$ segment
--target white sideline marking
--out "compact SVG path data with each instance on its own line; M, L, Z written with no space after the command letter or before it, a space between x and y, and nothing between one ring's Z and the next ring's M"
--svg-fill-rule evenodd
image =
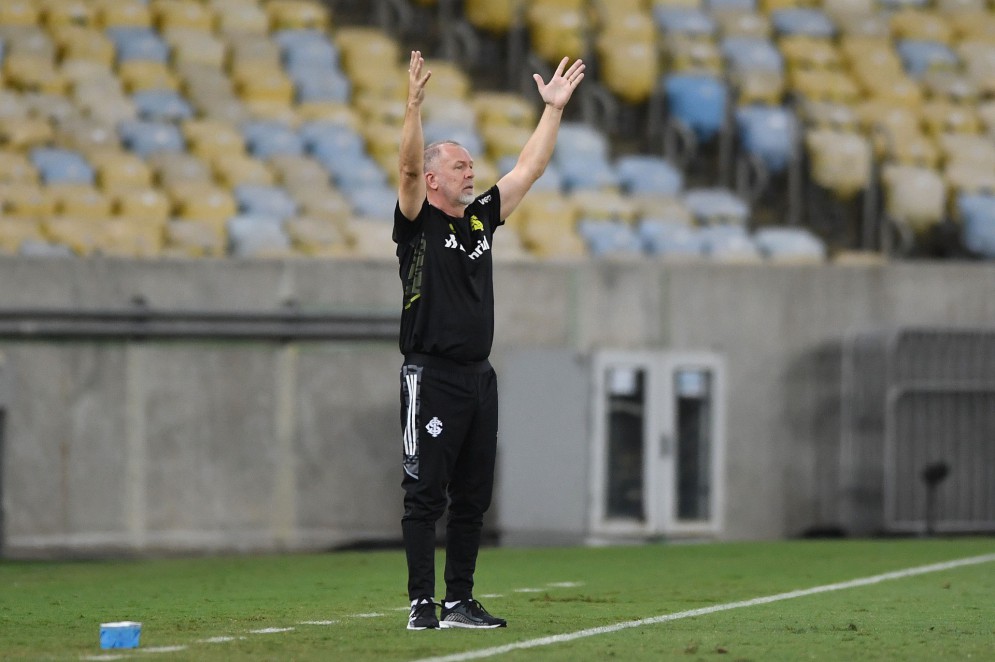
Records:
M332 625L337 623L339 621L331 620L313 620L309 621L303 621L299 622L300 625L323 626L327 626ZM405 612L407 609L405 607Z
M237 639L244 639L244 637L224 636L214 636L206 639L198 640L198 643L205 643L209 644L220 643L225 643L233 641Z
M174 645L170 646L166 646L143 648L138 649L139 652L150 654L165 653L182 651L188 648L186 645Z
M377 618L385 616L385 614L377 612L373 612L371 613L366 613L352 614L351 617L356 618Z
M626 629L656 624L740 608L765 604L823 593L861 587L898 579L995 561L995 553L905 569L862 578L746 600L722 604L605 626L591 628L579 631L518 642L510 644L449 655L422 659L416 662L458 662L495 656L519 650L566 642L587 637L612 633Z
M515 593L539 593L544 590L540 588L524 587L524 588L513 589Z
M562 582L555 582L547 584L548 587L557 588L570 588L582 586L583 582L566 581Z
M292 631L296 628L290 627L268 627L249 631L250 634L269 634L280 633Z

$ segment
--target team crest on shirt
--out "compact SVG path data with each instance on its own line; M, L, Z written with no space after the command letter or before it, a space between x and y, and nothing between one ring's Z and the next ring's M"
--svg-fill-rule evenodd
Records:
M442 433L443 429L443 425L441 421L438 417L433 417L426 425L425 427L428 433L434 438L438 437Z
M481 232L484 228L483 224L476 215L471 215L470 220L470 227L471 231L481 230Z

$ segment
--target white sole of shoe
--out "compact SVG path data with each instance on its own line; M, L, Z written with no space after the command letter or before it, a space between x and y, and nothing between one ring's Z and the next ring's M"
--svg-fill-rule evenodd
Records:
M488 625L476 625L454 622L440 621L440 628L445 629L455 628L470 629L494 629L504 627L500 624Z

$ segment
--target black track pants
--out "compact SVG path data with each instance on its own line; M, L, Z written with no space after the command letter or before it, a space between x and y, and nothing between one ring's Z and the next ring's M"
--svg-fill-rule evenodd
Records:
M472 598L473 580L484 515L490 504L493 490L498 422L497 377L487 361L472 366L446 365L437 361L408 359L401 371L401 421L404 445L403 459L404 475L402 483L405 493L402 527L408 566L408 590L410 599L435 596L435 524L445 511L448 497L449 515L447 526L445 582L447 601Z

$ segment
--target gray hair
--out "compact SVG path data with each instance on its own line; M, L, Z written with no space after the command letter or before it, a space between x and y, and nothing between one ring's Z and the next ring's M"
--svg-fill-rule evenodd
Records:
M426 146L424 150L424 157L423 166L424 172L431 172L436 165L443 145L454 145L458 147L464 147L460 143L454 140L443 140L435 141Z

